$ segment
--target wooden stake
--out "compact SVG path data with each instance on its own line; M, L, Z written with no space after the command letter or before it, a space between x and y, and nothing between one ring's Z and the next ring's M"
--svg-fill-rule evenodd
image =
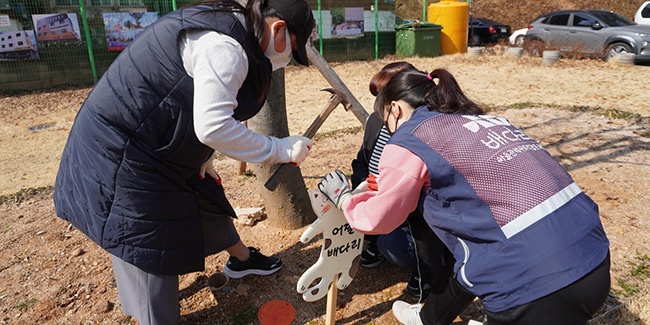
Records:
M240 176L244 174L246 171L246 166L247 168L246 162L240 162L239 165L238 175Z
M306 46L306 51L309 59L333 88L345 95L346 99L349 102L350 106L345 108L351 110L360 122L364 126L369 114L363 107L357 99L343 82L333 69L321 55L311 42L308 42Z
M240 176L244 174L246 171L246 166L247 168L246 162L240 162L239 165L238 175ZM247 128L247 121L244 121L243 123Z
M336 284L338 281L338 273L334 277L333 281L330 286L328 293L326 311L326 325L334 325L336 318L336 313L337 297L338 289Z

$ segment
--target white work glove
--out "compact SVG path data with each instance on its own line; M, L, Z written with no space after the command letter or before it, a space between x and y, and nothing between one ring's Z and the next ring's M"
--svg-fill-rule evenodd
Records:
M306 137L297 135L284 138L289 142L290 148L290 161L296 165L298 165L304 161L309 154L313 144L312 140Z
M217 185L221 186L222 184L220 177L214 168L214 153L201 167L198 175L199 179L203 180L204 179L206 174L211 177L213 178Z
M339 210L344 202L351 197L351 189L347 178L344 173L339 170L335 170L325 175L318 185L319 190L331 200Z

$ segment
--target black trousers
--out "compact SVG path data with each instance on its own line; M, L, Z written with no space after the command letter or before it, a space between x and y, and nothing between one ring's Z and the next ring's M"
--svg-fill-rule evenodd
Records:
M420 212L417 210L410 214L407 220L413 239L418 267L417 270L420 280L420 290L423 294L421 300L426 298L430 292L442 293L447 286L447 279L453 276L453 267L455 260L452 254L445 245L431 229L424 219Z
M560 325L571 325L586 324L593 315L604 303L609 293L610 287L610 258L609 253L604 261L592 271L577 281L549 295L518 307L495 313L486 311L489 325L515 324L520 325L545 325L549 324ZM441 279L427 298L420 313L423 324L429 325L450 324L474 300L475 296L459 284L453 275L445 279Z

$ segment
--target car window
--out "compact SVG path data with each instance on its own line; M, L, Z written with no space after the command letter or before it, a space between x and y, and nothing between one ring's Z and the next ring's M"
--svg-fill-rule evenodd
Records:
M650 18L650 4L647 4L643 10L642 9L641 16L644 18Z
M590 28L593 23L595 20L589 16L582 14L576 13L578 14L574 14L573 22L573 26L580 27Z
M636 24L627 18L612 12L598 12L593 15L602 21L607 25L611 27L622 26L627 26Z
M569 18L569 14L559 14L561 15L557 15L551 16L548 20L547 24L554 25L566 26L568 24Z

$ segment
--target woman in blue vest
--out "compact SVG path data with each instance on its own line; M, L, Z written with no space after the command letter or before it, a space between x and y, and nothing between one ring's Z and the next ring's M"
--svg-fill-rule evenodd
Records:
M431 229L421 222L422 218L419 210L415 209L404 223L388 234L365 236L366 246L360 257L360 266L367 268L376 267L386 259L398 266L411 270L411 276L405 288L405 292L414 296L421 301L427 294L436 278L443 275L444 270L442 266L450 257L450 253L437 237L432 233ZM355 159L351 162L352 170L350 179L353 189L366 180L369 190L377 190L378 164L383 149L390 137L389 131L377 114L373 112L365 122L363 141ZM387 64L370 79L369 90L375 97L392 76L403 70L416 70L415 66L405 61L395 61ZM424 250L429 254L421 254Z
M279 258L263 256L257 249L243 245L231 219L235 214L224 194L220 179L213 167L214 150L243 162L271 164L292 162L299 165L310 152L311 140L301 136L277 138L254 133L241 123L259 112L269 92L272 71L285 67L293 57L300 64L309 65L305 47L314 25L312 13L305 0L251 0L244 5L232 0L221 0L192 5L163 16L139 35L117 58L94 87L78 112L63 153L55 187L54 199L57 215L69 222L110 253L122 306L125 313L136 318L140 324L174 324L180 322L178 275L203 270L205 256L225 250L231 255L223 272L236 279L250 274L267 275L275 272L283 265Z
M393 314L402 324L450 324L477 296L482 300L490 324L585 324L605 301L610 287L609 243L600 220L597 206L581 189L555 159L536 142L503 118L486 115L480 107L465 96L453 76L443 68L427 74L417 71L403 71L392 77L376 98L374 110L393 134L380 157L378 190L351 195L346 177L339 171L328 173L319 184L320 190L342 209L351 226L360 232L374 234L388 233L404 222L411 210L419 208L426 223L451 251L455 260L451 274L432 290L423 305L396 301L393 305Z

